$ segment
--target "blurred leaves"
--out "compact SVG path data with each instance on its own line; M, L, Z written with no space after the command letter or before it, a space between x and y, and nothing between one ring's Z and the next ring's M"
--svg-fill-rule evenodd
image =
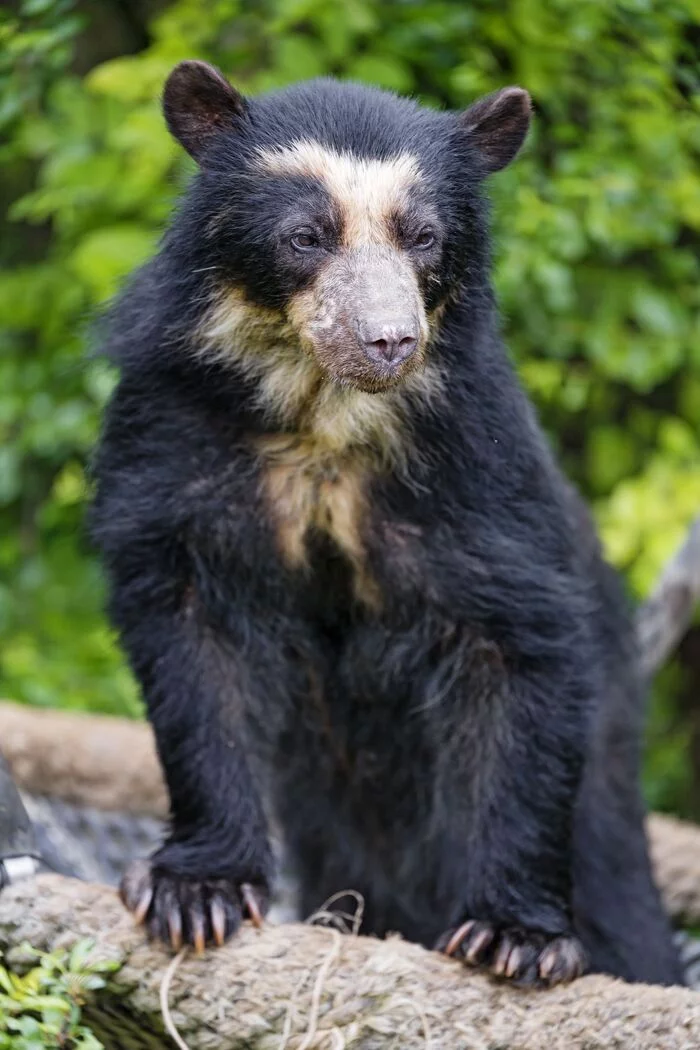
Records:
M700 504L700 0L507 0L497 5L488 0L186 0L142 6L156 13L143 28L150 45L135 54L115 54L81 76L102 5L77 5L70 0L32 0L0 14L0 198L8 211L0 235L0 692L31 702L137 712L136 692L103 619L100 577L81 530L88 458L112 379L105 367L87 354L86 322L129 271L152 251L192 164L168 137L157 103L164 78L177 60L196 56L217 62L244 91L261 91L320 73L360 79L417 96L429 105L464 107L477 95L508 83L521 83L532 92L537 116L521 160L493 181L497 284L509 343L567 470L596 505L609 555L626 571L634 594L643 596ZM664 777L660 743L650 762L652 786ZM675 686L670 674L659 703L671 703Z
M0 952L0 1050L104 1050L104 1046L82 1022L83 1007L95 994L106 987L110 976L118 967L117 963L91 959L94 943L82 939L70 951L58 949L50 953L42 952L25 943L12 952L13 966L7 965Z

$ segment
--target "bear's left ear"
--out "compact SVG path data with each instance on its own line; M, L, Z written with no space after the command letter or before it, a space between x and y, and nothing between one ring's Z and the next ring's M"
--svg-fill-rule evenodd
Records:
M206 62L191 60L182 62L176 66L167 79L163 95L163 109L168 128L173 135L199 163L216 135L223 131L232 131L247 116L247 103L241 94L235 90L217 69Z
M468 135L469 144L478 152L486 175L500 170L513 160L525 140L529 125L532 107L529 94L520 87L506 87L480 99L460 115L460 123Z

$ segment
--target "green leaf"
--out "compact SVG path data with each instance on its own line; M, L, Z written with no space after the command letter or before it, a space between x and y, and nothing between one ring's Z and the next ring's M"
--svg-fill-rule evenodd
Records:
M71 262L75 273L89 288L96 301L103 301L116 291L121 279L150 255L155 241L153 232L130 223L105 227L84 237L73 253Z
M82 939L75 944L70 953L68 961L68 968L70 971L77 972L84 969L91 953L94 948L94 941L90 939Z
M351 78L393 91L400 92L410 91L412 84L412 78L410 70L396 57L364 54L359 56L347 66L347 75Z

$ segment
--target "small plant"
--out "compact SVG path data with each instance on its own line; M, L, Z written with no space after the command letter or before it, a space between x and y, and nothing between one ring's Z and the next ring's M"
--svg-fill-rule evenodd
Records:
M0 964L0 1050L46 1050L53 1047L62 1050L104 1050L103 1045L81 1021L82 1008L89 994L105 987L107 975L119 968L116 962L89 962L89 956L93 946L93 941L81 940L69 951L60 949L51 953L42 952L25 943L20 949L28 961L37 961L22 977Z

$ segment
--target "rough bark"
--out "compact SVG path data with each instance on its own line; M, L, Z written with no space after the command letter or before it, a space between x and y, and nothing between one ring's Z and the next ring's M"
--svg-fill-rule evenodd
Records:
M173 977L168 999L174 1023L191 1050L372 1050L543 1050L689 1050L700 1045L700 994L684 990L630 986L607 978L591 977L547 993L520 991L467 971L461 964L395 939L383 942L299 924L256 931L247 925L230 945L212 955L184 959ZM100 956L116 960L122 965L108 993L101 993L88 1014L109 1050L150 1050L171 1045L164 1035L159 993L169 958L161 950L147 946L111 890L55 876L45 876L35 882L23 882L4 893L0 910L0 946L6 949L27 940L48 950L84 937L95 938Z
M687 630L695 608L700 599L700 516L692 525L684 543L665 568L652 594L640 608L637 618L637 630L643 669L650 678L671 654Z
M653 815L649 818L647 826L656 880L661 890L666 909L677 925L690 926L700 926L700 827L667 816Z
M0 740L3 753L19 788L33 795L50 797L106 810L118 810L164 818L167 814L167 797L158 762L152 733L148 725L117 718L40 709L9 703L0 703Z

